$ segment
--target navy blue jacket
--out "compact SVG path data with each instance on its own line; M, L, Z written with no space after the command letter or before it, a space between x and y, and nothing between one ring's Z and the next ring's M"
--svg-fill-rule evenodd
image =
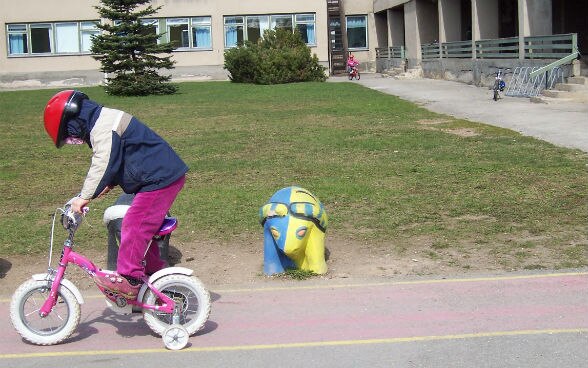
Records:
M161 189L173 183L183 176L188 171L188 167L169 145L169 144L148 127L136 118L122 111L104 107L91 100L84 100L79 115L68 122L68 134L81 137L89 144L93 151L92 161L81 192L81 197L85 199L92 199L96 197L108 186L120 185L125 193L137 193Z

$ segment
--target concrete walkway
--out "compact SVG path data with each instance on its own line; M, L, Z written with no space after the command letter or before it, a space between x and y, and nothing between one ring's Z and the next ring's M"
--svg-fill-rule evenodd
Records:
M512 97L504 96L498 101L493 101L491 92L488 88L469 85L462 83L443 80L425 79L402 79L384 78L379 74L362 74L360 81L353 81L369 88L393 95L416 103L432 111L472 121L484 123L509 129L519 132L524 135L535 137L560 146L579 149L588 153L588 103L565 101L549 103L533 103L527 98ZM332 77L328 80L332 82L343 81L348 81L347 77Z

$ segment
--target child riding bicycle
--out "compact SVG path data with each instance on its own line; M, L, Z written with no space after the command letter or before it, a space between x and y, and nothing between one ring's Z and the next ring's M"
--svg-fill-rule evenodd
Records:
M176 197L184 185L187 166L166 141L159 136L135 117L122 111L105 107L90 99L82 92L74 90L65 90L54 95L47 104L44 113L44 127L58 149L65 144L87 144L93 151L91 164L79 195L72 202L72 210L80 214L91 200L106 194L116 185L120 185L124 192L136 194L134 199L123 220L121 231L121 240L117 264L118 277L106 277L94 279L101 288L114 291L128 299L135 299L145 276L153 273L164 267L164 262L160 259L158 246L149 247L152 237L157 233Z
M355 59L353 54L350 54L348 59L347 62L347 69L348 73L351 73L353 70L358 68L360 63Z

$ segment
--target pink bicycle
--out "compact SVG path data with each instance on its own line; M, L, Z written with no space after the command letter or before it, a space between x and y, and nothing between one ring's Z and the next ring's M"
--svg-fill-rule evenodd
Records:
M37 274L19 286L12 296L10 311L12 323L17 331L25 340L38 345L52 345L60 343L70 337L79 324L81 313L80 305L85 302L77 286L63 276L69 264L75 264L85 271L91 278L104 276L119 277L116 272L101 269L84 256L74 251L74 236L84 216L70 210L69 203L54 214L50 240L49 259L49 266L46 274ZM106 297L107 304L116 312L126 314L136 311L142 311L145 322L153 332L161 336L166 347L173 350L181 349L187 345L190 336L194 334L203 327L209 316L211 307L210 294L199 279L193 275L193 270L181 267L167 267L144 279L136 300L129 300L108 290L101 290ZM61 223L68 232L57 268L52 267L53 242L56 216L61 212ZM166 218L159 232L152 241L171 233L177 226L177 220L173 218Z

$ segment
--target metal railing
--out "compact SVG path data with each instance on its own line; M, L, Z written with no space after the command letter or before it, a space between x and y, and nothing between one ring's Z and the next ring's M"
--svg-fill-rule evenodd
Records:
M577 33L564 34L541 36L531 36L522 38L522 40L517 37L478 40L474 42L470 40L466 41L444 42L440 45L437 43L421 44L421 56L423 60L429 60L441 58L445 58L506 59L519 59L521 48L524 52L524 59L559 59L577 51ZM404 58L404 47L398 45L397 47L379 48L376 49L376 58ZM397 52L392 55L390 49L393 49L402 47L403 53L402 55ZM522 41L522 48L519 43Z
M431 43L429 44L425 44L421 45L421 56L423 60L438 59L440 56L440 47L438 43Z
M405 59L405 50L404 46L391 46L393 47L377 48L376 49L376 59Z
M507 89L505 93L507 96L522 97L531 97L539 95L544 89L551 89L558 83L564 83L563 71L559 67L555 67L547 73L541 73L539 74L533 73L540 68L534 67L516 67L512 77L507 85Z
M446 42L441 44L441 58L472 58L472 41L459 41L455 42Z
M519 58L519 37L508 37L510 38L488 39L475 41L475 55L476 59L515 59Z
M559 59L577 51L577 33L565 34L537 37L539 36L525 37L524 39L525 59Z

